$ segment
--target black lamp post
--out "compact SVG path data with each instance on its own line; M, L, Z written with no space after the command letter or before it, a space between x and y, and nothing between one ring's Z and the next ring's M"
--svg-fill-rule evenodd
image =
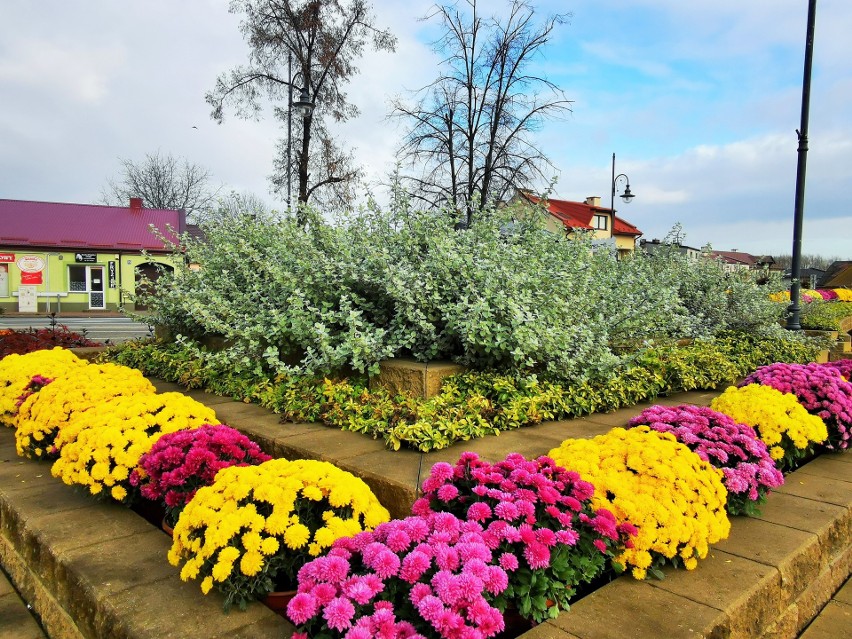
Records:
M620 196L625 203L630 203L635 196L630 189L629 177L624 173L617 175L615 173L615 153L612 154L612 172L611 195L611 210L613 218L612 223L614 228L615 209L614 208L614 200L616 192L617 181L623 177L625 184L625 188L623 192Z
M807 150L808 152L808 130L810 91L815 21L816 0L809 0L808 20L804 66L800 129L797 130L798 140L798 155L794 218L793 245L792 252L790 305L786 328L792 330L801 330L800 318L801 264L801 251Z

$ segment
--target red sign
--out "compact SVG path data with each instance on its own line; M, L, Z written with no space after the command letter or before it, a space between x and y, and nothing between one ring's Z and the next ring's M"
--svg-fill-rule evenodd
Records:
M43 283L42 278L42 271L27 273L29 272L21 272L21 285L39 285Z
M0 263L15 263L15 253L0 253Z

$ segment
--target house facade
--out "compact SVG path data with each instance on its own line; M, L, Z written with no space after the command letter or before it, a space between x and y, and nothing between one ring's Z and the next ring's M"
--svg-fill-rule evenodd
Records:
M132 197L128 207L122 207L0 199L0 307L7 311L39 313L44 312L117 310L122 307L140 310L130 299L146 277L154 281L162 268L171 269L171 251L152 229L174 243L177 236L187 230L185 212L176 210L145 209L141 199Z
M578 202L539 197L523 191L520 195L527 201L536 205L543 204L550 215L547 224L548 230L557 233L569 233L581 229L592 232L592 238L595 243L612 246L620 258L630 254L635 250L636 241L643 233L631 223L613 214L612 209L600 206L600 197L595 196L589 197L583 202Z
M702 250L700 249L677 243L670 243L662 241L658 239L640 240L640 248L649 253L653 253L659 250L663 247L669 247L684 255L690 260L698 260L702 255Z

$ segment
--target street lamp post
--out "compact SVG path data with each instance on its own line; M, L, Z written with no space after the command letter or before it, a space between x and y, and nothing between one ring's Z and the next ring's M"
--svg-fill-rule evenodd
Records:
M617 175L615 173L615 153L612 154L612 172L611 195L611 210L613 218L612 221L613 229L614 227L615 217L614 200L616 192L617 181L622 178L625 180L625 188L623 192L620 196L625 203L630 203L635 196L630 189L629 177L624 173Z
M314 109L314 103L311 101L307 86L303 86L300 90L300 95L299 100L295 101L293 99L292 54L288 54L288 101L287 124L288 131L287 140L287 206L289 211L292 205L291 186L292 125L292 113L294 109L303 119L302 136L306 135L306 128L304 125L304 120L311 116Z
M806 165L808 146L808 128L811 75L815 22L816 0L809 0L809 6L804 66L800 129L797 130L798 140L798 156L794 216L793 245L792 251L790 304L786 327L790 330L801 330L800 317L800 299L801 253Z

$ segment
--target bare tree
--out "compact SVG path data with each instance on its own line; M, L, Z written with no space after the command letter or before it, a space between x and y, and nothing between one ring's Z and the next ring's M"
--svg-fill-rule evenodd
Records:
M561 117L571 110L562 90L544 76L530 72L531 64L550 39L553 29L567 20L567 14L551 15L537 22L534 8L525 0L511 0L503 17L484 18L479 14L476 0L465 0L468 11L459 10L458 5L436 6L434 13L426 18L440 20L444 33L434 44L435 50L444 56L443 70L435 81L417 93L414 105L396 99L393 114L410 125L397 157L408 170L403 175L415 198L428 206L447 207L456 212L460 226L469 225L477 206L486 206L505 198L516 189L523 189L549 178L545 173L552 165L530 137L546 119Z
M353 166L351 155L339 149L323 122L327 118L340 123L358 115L358 109L348 101L344 86L359 70L353 65L369 39L376 50L394 51L396 40L388 31L376 29L369 5L364 0L231 0L230 12L244 14L241 30L250 47L249 62L218 77L215 88L205 96L212 108L212 117L221 123L226 105L232 105L239 117L259 117L263 98L275 104L275 117L286 122L292 96L299 100L303 88L315 106L311 114L295 119L294 164L283 158L277 161L272 181L275 189L280 190L292 176L296 177L299 203L304 203L327 186L338 196L348 191L338 186L358 178L360 171ZM319 144L319 150L313 147L314 138ZM278 146L282 154L286 147Z
M107 185L101 190L101 201L105 204L118 206L127 205L131 197L141 197L146 208L184 209L189 217L195 221L202 220L209 212L219 190L211 184L211 174L208 169L184 159L178 158L169 153L164 155L158 152L146 155L142 161L119 158L121 169L120 174L116 179L108 178Z

